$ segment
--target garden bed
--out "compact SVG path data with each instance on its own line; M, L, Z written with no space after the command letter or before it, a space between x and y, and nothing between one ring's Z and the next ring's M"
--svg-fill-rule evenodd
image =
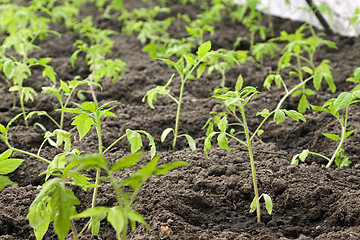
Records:
M210 116L209 112L222 109L212 96L214 88L219 85L221 75L215 72L210 75L204 74L199 80L187 82L181 111L180 132L188 134L194 138L197 145L195 152L190 150L185 138L180 138L175 149L171 147L172 140L170 135L163 144L160 139L163 130L174 125L177 105L164 96L159 96L154 110L141 100L148 90L159 85L164 85L175 71L160 60L152 61L147 53L142 51L143 46L135 36L121 33L121 21L105 19L91 3L81 8L81 16L93 15L96 26L120 32L110 38L114 41L111 57L126 61L125 74L114 83L109 79L102 80L103 91L96 92L100 105L116 99L112 112L119 118L106 118L102 125L104 146L108 146L129 129L146 131L154 137L161 164L185 160L190 166L176 168L163 176L152 177L144 184L132 207L144 216L151 229L147 231L142 224L128 234L128 239L347 239L360 239L360 168L359 135L358 130L346 140L343 146L351 163L350 167L325 167L327 162L319 157L309 156L304 164L289 165L293 156L305 149L331 156L338 144L321 133L339 133L339 128L335 118L329 114L309 110L304 113L307 122L297 122L287 118L281 125L269 120L263 127L262 143L254 140L253 147L259 189L272 197L273 211L271 216L262 209L262 223L256 223L256 213L249 213L253 192L249 156L246 148L234 141L228 141L232 151L225 151L213 144L214 148L206 158L203 150L206 130L202 128ZM38 175L48 167L34 158L15 153L13 157L26 159L15 172L7 176L19 185L7 185L0 193L0 239L36 239L26 216L30 206L45 180L45 175ZM326 101L344 91L349 91L355 86L346 80L360 64L360 38L349 38L333 35L324 38L334 42L339 49L320 47L313 60L316 65L325 59L329 59L337 90L334 94L323 84L321 90L308 98L312 104L321 105ZM263 119L255 114L266 108L274 110L284 91L275 87L268 91L262 84L267 75L269 65L276 68L278 56L273 59L265 56L264 67L250 61L236 65L226 72L226 86L233 88L239 73L243 76L245 86L255 86L261 93L246 106L249 129L254 130ZM74 69L69 60L75 49L72 45L80 36L59 24L53 26L62 36L50 35L37 43L42 49L31 54L36 58L50 57L58 79L69 80L78 75L84 78L90 73L87 64L78 59ZM54 129L53 123L44 117L32 117L27 128L20 117L9 130L9 140L17 148L36 153L44 138L43 130L33 126L37 121L48 129ZM214 34L204 36L204 41L211 40L213 50L221 48L232 49L237 37L248 36L249 32L246 27L224 18L221 22L215 24ZM35 69L27 84L39 93L36 101L25 103L26 111L44 110L56 118L60 117L55 98L41 92L42 87L51 85L50 81L42 78L40 69ZM72 133L73 147L84 153L97 152L96 131L92 131L80 141L75 127L71 125L72 113L65 116L64 129ZM0 83L0 123L5 125L22 109L12 107L12 97L5 82ZM97 204L110 207L117 201L110 185L106 184L99 189ZM282 31L293 32L303 24L273 17L275 37ZM130 153L130 145L123 139L105 156L112 162ZM111 225L103 221L98 236L86 235L80 239L115 239L116 235ZM360 129L360 104L350 106L348 129ZM74 189L75 194L81 202L79 212L90 206L92 190ZM200 10L192 6L181 6L174 2L168 6L175 12L182 12L194 16ZM42 153L43 157L50 159L60 151L46 144ZM298 98L289 98L282 106L286 109L297 109ZM51 226L43 239L58 239ZM171 89L175 94L179 92L178 84L179 78L175 77ZM168 31L175 37L182 37L175 26ZM142 5L142 1L132 1L127 7L132 8ZM0 152L6 151L7 146L0 142ZM163 227L169 227L173 233L168 235ZM91 94L86 94L87 101L92 101ZM249 47L244 44L238 48L244 50ZM141 164L149 160L148 156L143 158ZM95 172L89 172L90 176L95 177ZM79 230L84 222L79 222ZM73 101L81 102L74 97Z

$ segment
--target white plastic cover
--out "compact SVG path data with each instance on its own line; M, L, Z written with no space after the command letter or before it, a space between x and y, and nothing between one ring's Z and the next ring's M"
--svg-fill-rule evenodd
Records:
M314 4L318 6L321 4L324 4L330 8L332 12L332 20L329 16L329 14L325 13L322 14L332 30L334 32L344 36L360 36L360 24L356 25L358 26L349 25L349 20L355 16L355 9L360 7L360 0L313 0ZM258 10L260 10L270 14L276 16L293 20L301 21L309 23L318 28L323 30L322 26L315 15L310 11L304 10L310 8L305 0L290 0L290 4L287 4L285 0L261 0L261 3L257 6ZM244 4L247 0L235 0L233 1L239 4ZM360 22L360 15L358 15L359 19Z

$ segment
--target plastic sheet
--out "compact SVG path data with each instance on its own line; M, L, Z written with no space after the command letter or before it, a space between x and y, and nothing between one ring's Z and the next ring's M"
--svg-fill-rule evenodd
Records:
M355 16L355 9L360 7L360 0L313 0L314 4L318 6L321 4L325 4L331 10L332 14L322 13L323 16L329 25L332 31L344 36L360 36L360 25L354 26L349 24L350 19ZM293 20L301 21L309 23L318 28L323 30L323 27L310 9L309 6L305 0L290 0L290 4L287 4L285 0L261 0L257 8L266 13L276 16ZM233 0L239 4L244 4L247 0ZM358 15L359 19L360 22L360 15Z

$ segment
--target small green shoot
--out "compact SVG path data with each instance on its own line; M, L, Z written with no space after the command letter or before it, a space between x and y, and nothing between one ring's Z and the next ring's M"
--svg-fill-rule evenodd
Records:
M34 229L35 235L38 240L43 238L51 222L53 223L54 229L59 239L64 240L68 234L70 227L74 239L78 240L79 238L89 225L92 225L91 234L98 234L100 229L100 222L106 218L116 232L117 239L126 240L128 223L134 231L137 223L143 224L148 229L150 229L148 225L141 214L131 208L136 197L146 180L153 175L163 175L174 168L189 165L185 162L181 161L171 163L158 165L159 156L155 157L149 162L141 166L139 170L133 172L129 177L122 179L115 178L114 173L123 170L132 168L137 164L144 153L136 153L119 159L110 167L107 159L101 154L90 154L83 156L71 156L66 158L67 164L61 167L50 169L43 173L49 174L54 177L44 183L40 192L31 205L27 218ZM114 190L117 202L117 205L111 207L99 206L86 209L78 214L74 206L81 204L71 189L66 186L76 186L85 190L89 188L99 187L99 183L91 184L91 179L81 172L92 169L100 169L106 173L102 180L111 184ZM78 234L73 221L81 218L89 218L91 219L84 227Z
M42 77L50 79L55 84L56 74L53 68L48 64L51 60L51 58L43 58L41 59L29 58L29 52L39 47L32 43L44 32L37 31L33 32L29 29L20 29L17 33L7 37L0 48L2 52L6 53L12 47L22 58L18 59L13 56L7 57L4 55L0 60L0 68L4 73L7 79L12 80L12 85L9 89L10 92L17 92L18 94L21 107L26 127L28 123L26 119L26 113L24 103L30 100L33 101L37 96L37 92L33 88L24 86L24 81L29 78L32 74L31 68L35 66L43 66ZM56 32L50 31L53 33L57 34ZM15 108L15 101L14 106Z
M324 79L332 92L337 91L331 71L330 60L324 60L317 66L314 65L314 56L316 51L322 44L332 48L337 49L336 45L332 41L325 40L315 33L311 26L304 24L292 34L289 34L283 30L280 37L272 39L271 42L276 41L284 41L288 42L282 51L282 55L279 60L277 70L275 74L271 74L264 80L264 86L269 90L274 80L278 88L283 87L287 95L290 92L286 83L281 76L280 72L284 69L289 68L289 78L294 76L300 80L301 87L294 92L292 92L292 97L300 97L297 110L301 113L303 113L310 108L310 103L307 97L316 93L311 89L306 87L306 83L311 80L313 80L313 86L317 91L320 90L322 82ZM303 31L308 28L312 34L310 37L304 38L304 34Z
M108 37L116 32L109 30L101 30L93 26L92 20L90 17L84 19L74 27L77 31L78 29L82 35L90 41L90 44L82 40L77 40L73 45L78 48L72 55L70 59L71 66L75 68L75 61L78 57L81 52L86 52L85 60L89 67L91 73L89 75L85 80L92 82L97 83L102 79L106 77L111 77L113 82L117 81L119 77L119 72L122 76L124 73L124 68L126 65L126 63L120 59L110 59L106 58L106 55L111 53L111 48L114 42ZM94 84L90 84L90 88L94 103L97 103L97 99L93 88Z
M351 93L349 92L344 92L340 94L337 98L333 98L327 101L322 107L311 105L312 109L319 112L326 112L332 115L337 119L339 123L341 128L340 135L331 133L323 133L324 136L339 143L331 158L329 158L321 154L305 150L300 153L295 155L291 160L291 164L298 164L300 158L300 161L304 162L309 154L315 155L323 158L328 161L326 167L330 167L334 161L337 167L349 166L352 162L345 155L345 151L343 148L344 141L354 133L356 129L348 131L347 128L348 116L350 104L351 105L359 102L360 94L359 90Z
M176 115L175 128L168 128L164 130L161 136L161 141L164 142L169 133L173 132L174 138L172 147L175 148L177 139L180 137L185 137L188 142L189 146L191 150L196 150L196 145L194 139L190 135L186 134L179 134L178 132L181 108L182 101L186 82L198 78L200 78L206 69L207 66L212 66L221 59L227 60L230 64L238 61L233 56L229 56L219 51L211 51L211 43L212 42L208 41L199 46L197 53L195 57L189 55L185 55L176 62L166 59L161 59L165 62L170 66L176 69L180 77L181 82L180 89L179 97L177 98L170 94L170 89L166 89L171 83L174 77L174 73L165 86L156 86L158 87L149 90L144 97L142 101L145 102L146 100L150 108L154 109L153 101L157 101L157 94L166 95L172 99L178 106ZM196 76L192 75L196 68Z
M240 92L241 84L237 86L237 91L229 91L224 94L217 94L213 96L219 99L220 103L227 107L231 111L233 115L236 115L236 110L240 113L242 120L242 125L244 130L243 134L245 135L245 141L244 141L237 137L237 136L232 129L229 134L227 131L229 126L227 115L223 115L220 121L216 121L217 126L220 131L214 131L213 125L208 125L212 127L209 127L207 132L207 136L205 140L204 147L205 154L208 155L208 150L212 150L212 146L211 139L217 135L217 142L220 148L227 151L231 150L228 144L228 137L235 140L246 147L248 151L250 160L252 174L252 178L255 195L250 207L250 212L257 211L257 222L261 222L260 208L260 204L259 199L264 196L266 210L270 215L272 212L272 201L269 195L265 194L259 196L257 182L254 158L252 149L251 144L252 139L260 128L255 131L251 138L247 124L245 112L245 107L248 102L259 93L254 87L245 87Z
M125 134L118 139L112 144L104 151L103 148L101 133L101 122L102 118L107 117L117 117L110 111L113 107L105 109L106 106L110 104L116 102L114 101L103 104L104 105L100 106L93 102L86 102L81 105L74 103L78 108L64 108L59 110L62 111L77 114L71 124L76 126L80 136L80 141L89 132L92 126L95 126L98 138L98 153L103 154L110 150L112 146L122 139L126 136L131 144L131 152L136 153L142 146L142 141L141 137L139 133L143 133L149 140L151 148L151 156L154 157L156 153L156 149L154 140L151 135L144 131L133 131L128 129ZM94 190L92 202L92 208L95 208L96 201L98 188L99 187L95 187ZM98 168L96 174L95 185L98 186L100 179L100 168ZM90 223L89 228L94 226Z

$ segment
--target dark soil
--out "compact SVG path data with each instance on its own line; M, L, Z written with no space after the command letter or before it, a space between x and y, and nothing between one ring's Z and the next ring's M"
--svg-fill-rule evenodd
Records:
M155 111L141 101L146 91L158 85L164 85L174 71L160 61L151 61L147 53L141 52L142 46L135 37L119 33L113 37L114 43L112 57L124 60L127 64L125 75L113 84L110 79L102 81L103 91L96 92L101 104L116 99L114 111L118 118L107 118L103 124L103 145L108 146L128 129L145 130L155 137L161 164L182 160L188 162L190 166L178 168L161 177L153 177L148 180L132 206L142 214L151 227L149 232L142 225L127 234L129 239L321 239L360 239L360 168L359 135L358 131L346 140L344 147L352 164L349 168L325 167L326 162L319 158L310 156L305 164L289 165L293 155L305 149L331 156L337 144L320 134L339 132L338 122L331 115L309 111L305 115L307 122L298 122L289 119L278 125L270 121L264 126L263 143L253 143L258 179L259 191L271 195L275 209L270 217L263 208L262 223L256 224L256 213L249 213L249 207L253 197L250 163L246 148L230 141L231 151L224 151L217 147L206 157L202 149L205 133L202 127L209 117L211 111L219 107L211 97L212 91L219 83L220 75L215 73L192 82L187 82L181 116L180 132L189 134L195 138L199 149L193 152L189 150L185 141L180 139L175 150L171 149L171 138L164 143L160 143L160 135L165 128L173 127L175 120L176 105L167 98L159 96ZM38 176L47 166L33 158L18 154L13 155L27 159L10 177L19 186L6 186L0 194L0 239L36 239L26 217L29 207L44 182L44 176ZM360 66L360 38L347 38L336 35L325 37L335 42L339 49L320 48L315 60L317 65L324 59L330 59L338 92L332 93L324 86L318 94L310 99L313 104L321 105L331 97L335 97L342 91L350 91L354 85L344 80L352 75L355 68ZM62 34L61 38L50 36L39 43L42 50L34 53L34 57L50 57L59 79L70 80L76 75L87 76L87 65L79 59L76 70L71 67L69 59L74 49L71 44L79 37L61 26L54 26ZM227 72L227 86L232 87L239 73L243 75L245 84L255 86L262 92L247 108L249 126L252 130L262 119L254 115L265 108L274 109L283 91L274 88L269 92L261 86L269 68L261 68L256 64L248 62L237 66ZM39 122L51 130L55 127L45 118L33 118L30 127L25 127L21 119L10 129L10 141L17 147L35 153L43 140L43 131L33 126L35 122ZM232 49L232 45L237 37L250 35L244 26L235 25L226 19L215 26L216 32L211 36L206 36L204 40L211 40L214 48ZM0 123L5 124L21 110L12 108L12 98L5 83L0 84ZM96 135L94 131L79 142L77 132L70 124L72 115L67 115L66 130L74 132L73 146L85 153L97 152ZM27 111L45 110L58 119L56 100L41 92L36 101L27 103ZM95 14L95 22L101 27L121 31L121 22L103 19L93 6L87 4L81 15ZM98 205L111 206L116 202L110 185L105 184L99 192ZM294 32L302 23L274 18L275 36L282 30ZM129 153L131 148L126 141L122 141L106 156L111 162ZM115 231L104 221L97 236L86 236L82 239L115 239ZM360 109L358 104L351 107L348 129L360 129ZM35 70L28 84L40 92L41 87L51 85L42 79L40 71ZM85 192L79 190L75 192L82 203L80 211L90 206L91 191ZM47 145L41 154L50 159L59 152ZM295 109L298 99L291 98L284 104L284 108ZM190 7L179 7L178 12L184 11L195 14L198 9ZM264 66L276 66L278 60L265 58ZM175 77L172 88L173 93L179 92L179 79ZM169 227L173 232L172 237L160 230L161 225ZM58 239L51 228L44 239ZM0 153L6 150L6 145L0 142ZM133 1L134 7L142 1ZM149 161L147 156L142 163Z

